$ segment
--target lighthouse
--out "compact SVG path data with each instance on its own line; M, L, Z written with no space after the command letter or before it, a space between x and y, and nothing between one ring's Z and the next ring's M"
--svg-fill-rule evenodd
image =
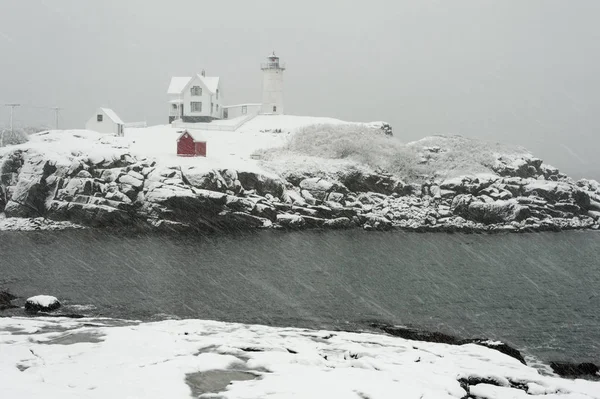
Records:
M263 72L263 90L261 112L263 114L283 114L283 72L285 69L285 65L280 63L279 59L274 52L267 58L267 62L260 65Z

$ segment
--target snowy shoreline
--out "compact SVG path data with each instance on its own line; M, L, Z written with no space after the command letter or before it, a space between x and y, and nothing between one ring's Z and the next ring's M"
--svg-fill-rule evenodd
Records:
M474 397L486 399L543 395L548 398L600 398L600 382L564 379L542 375L536 370L498 351L474 344L454 345L416 341L380 334L282 328L198 320L172 320L144 323L105 319L16 318L0 318L0 342L4 343L0 374L3 394L12 397L42 396L49 397L188 397L192 392L205 398L323 397L350 398L364 397L383 398L395 392L405 398L453 398ZM214 373L247 373L248 378L205 391L200 390L193 382L207 378Z

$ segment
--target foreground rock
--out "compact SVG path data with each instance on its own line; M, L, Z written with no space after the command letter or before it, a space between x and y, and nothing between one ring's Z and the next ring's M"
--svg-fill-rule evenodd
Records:
M600 380L600 368L596 365L592 363L578 363L580 364L571 363L551 362L550 365L553 371L557 374L563 377L572 378L592 378Z
M511 398L600 399L600 382L564 379L542 375L536 370L502 353L479 345L467 344L459 346L409 340L382 334L360 333L260 326L197 320L175 320L147 323L128 323L110 319L87 320L0 318L0 330L4 331L7 342L0 365L3 396L12 398L37 397L107 398L111 397L190 398L189 376L193 373L224 370L239 370L252 374L258 378L241 378L229 384L214 385L214 391L201 397L254 398L280 397L353 399L360 398L479 398L484 399ZM77 345L61 345L66 341Z
M520 351L502 342L485 339L464 339L451 335L438 332L432 332L411 328L374 323L370 326L381 330L391 335L402 338L412 340L427 342L441 343L453 345L459 345L474 344L484 346L491 349L496 350L517 360L523 364L526 364L525 360Z
M0 290L0 310L2 310L14 307L14 305L12 305L12 300L16 299L16 296L15 296L4 290Z
M61 304L56 297L45 295L38 295L27 299L25 305L25 310L32 313L43 312L51 312L60 308Z

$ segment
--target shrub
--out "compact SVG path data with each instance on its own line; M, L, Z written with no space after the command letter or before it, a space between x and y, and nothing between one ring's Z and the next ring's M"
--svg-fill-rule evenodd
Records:
M15 145L22 144L28 141L28 133L23 129L14 129L12 133L11 133L10 129L2 129L0 132L0 148L9 145Z
M273 161L288 159L292 160L299 155L324 159L353 161L370 167L375 170L383 170L407 181L417 181L428 180L435 177L442 178L474 173L489 172L500 154L525 154L525 150L497 143L490 143L458 136L433 136L406 145L395 137L387 135L380 129L361 124L347 124L327 125L312 125L299 129L284 147L257 151L262 159Z

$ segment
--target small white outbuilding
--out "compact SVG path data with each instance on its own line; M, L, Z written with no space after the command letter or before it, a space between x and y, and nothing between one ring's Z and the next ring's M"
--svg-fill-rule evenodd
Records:
M100 133L113 134L120 136L124 136L124 123L112 109L104 108L99 108L93 116L88 121L85 126L87 130L95 131Z

